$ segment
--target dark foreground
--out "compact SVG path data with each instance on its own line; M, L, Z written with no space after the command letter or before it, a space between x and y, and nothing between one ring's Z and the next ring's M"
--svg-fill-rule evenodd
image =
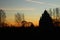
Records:
M56 27L52 30L46 29L39 30L42 28L38 27L27 27L29 28L21 27L0 27L0 32L30 32L35 33L46 32L60 32L60 27Z

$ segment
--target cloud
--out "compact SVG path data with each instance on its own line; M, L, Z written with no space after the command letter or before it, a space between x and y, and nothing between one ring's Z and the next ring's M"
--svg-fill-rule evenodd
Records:
M0 8L0 9L7 10L27 10L32 11L36 9L34 8Z
M26 0L27 2L31 2L39 4L43 4L51 6L60 7L60 5L58 5L50 3L42 2L31 0Z

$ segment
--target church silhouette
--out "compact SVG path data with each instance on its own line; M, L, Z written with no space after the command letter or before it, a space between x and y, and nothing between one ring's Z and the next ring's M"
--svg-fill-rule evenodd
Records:
M47 11L45 10L40 19L39 22L40 31L43 32L47 32L54 31L54 27L52 19Z

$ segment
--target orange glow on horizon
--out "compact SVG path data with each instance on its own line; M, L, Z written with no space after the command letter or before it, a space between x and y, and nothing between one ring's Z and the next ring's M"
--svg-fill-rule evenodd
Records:
M21 26L21 24L19 25L15 22L11 21L7 22L7 23L9 26ZM37 21L33 21L31 22L35 25L33 26L38 26L38 22ZM29 22L30 22L30 21L29 20Z

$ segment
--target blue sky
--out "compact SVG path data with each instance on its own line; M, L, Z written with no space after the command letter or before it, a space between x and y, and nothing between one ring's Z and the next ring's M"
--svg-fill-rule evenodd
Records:
M38 21L41 15L45 9L53 8L60 7L60 0L0 0L0 9L1 9L5 10L7 17L8 22L10 19L10 21L14 21L14 16L17 12L22 13L26 14L25 15L25 19L28 21L32 21L30 22L37 21L38 24ZM9 20L8 21L8 19L9 19Z

